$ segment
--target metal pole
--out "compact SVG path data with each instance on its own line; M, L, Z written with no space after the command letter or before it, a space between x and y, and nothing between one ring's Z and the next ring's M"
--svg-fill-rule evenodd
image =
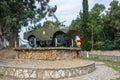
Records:
M34 38L35 48L37 47L36 42L36 38Z
M57 38L55 38L55 47L57 47Z
M71 39L72 44L71 47L73 47L73 39Z
M17 46L17 42L15 40L15 49Z

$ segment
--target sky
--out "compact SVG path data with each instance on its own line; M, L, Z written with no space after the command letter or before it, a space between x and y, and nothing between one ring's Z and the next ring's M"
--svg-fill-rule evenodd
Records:
M77 15L79 15L80 10L82 10L82 1L84 0L50 0L50 1L49 5L52 6L57 5L57 12L56 10L55 14L60 22L66 21L63 23L68 26L69 26L72 20L75 19L76 19ZM112 0L88 0L89 8L89 10L93 7L95 3L104 4L107 10L109 6L109 5ZM49 18L47 19L49 20L53 20L55 19L51 17ZM120 0L118 0L119 1L120 3Z

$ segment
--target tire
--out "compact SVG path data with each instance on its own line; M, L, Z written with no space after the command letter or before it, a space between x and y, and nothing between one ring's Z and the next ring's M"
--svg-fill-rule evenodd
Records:
M35 38L36 37L33 36L29 37L28 42L29 40L29 44L31 47L35 47L36 43Z
M59 46L64 46L65 44L65 36L64 38L65 34L57 34L54 39L54 44L56 47Z
M42 47L46 47L46 42L44 41L40 41L40 46Z
M49 47L52 45L52 41L48 40L50 41L46 41L46 46Z

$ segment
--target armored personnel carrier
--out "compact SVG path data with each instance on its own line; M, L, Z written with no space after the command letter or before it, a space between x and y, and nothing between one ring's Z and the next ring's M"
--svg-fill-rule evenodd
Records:
M47 16L53 16L56 20L56 22L48 21L46 21L42 27L38 27L38 28L28 32L24 33L24 39L27 39L29 42L30 46L34 47L35 46L39 46L43 47L50 46L69 46L67 47L71 46L73 46L76 44L74 43L75 41L77 45L80 46L81 42L79 37L77 35L77 38L76 35L78 34L76 34L77 32L73 30L69 30L68 28L64 28L66 27L62 25L61 24L55 15L56 14L54 14L57 8L57 6L56 6L53 8L52 8L49 6L48 5L49 9L49 15ZM75 36L76 38L75 40Z
M68 30L70 29L63 27L65 26L55 26L57 25L53 22L47 21L46 23L48 24L46 25L41 26L43 27L39 27L30 31L24 33L24 39L27 39L29 41L29 45L33 47L36 46L44 47L48 46L46 47L53 46L64 46L68 47L76 45L75 41L76 31L72 30Z

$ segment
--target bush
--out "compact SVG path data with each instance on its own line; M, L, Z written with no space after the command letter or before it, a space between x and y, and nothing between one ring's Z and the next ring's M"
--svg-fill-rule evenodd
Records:
M82 47L81 45L82 50L90 51L92 46L90 41L87 41L83 43L82 41Z
M20 45L21 48L26 48L26 45Z
M96 42L94 45L94 49L98 49L96 50L102 49L102 47L104 44L104 42L100 41Z
M102 47L103 50L113 50L115 48L114 43L114 41L106 40L103 46Z
M120 42L120 32L118 32L115 39L116 45L115 47L118 49L120 49L120 44L119 46Z

